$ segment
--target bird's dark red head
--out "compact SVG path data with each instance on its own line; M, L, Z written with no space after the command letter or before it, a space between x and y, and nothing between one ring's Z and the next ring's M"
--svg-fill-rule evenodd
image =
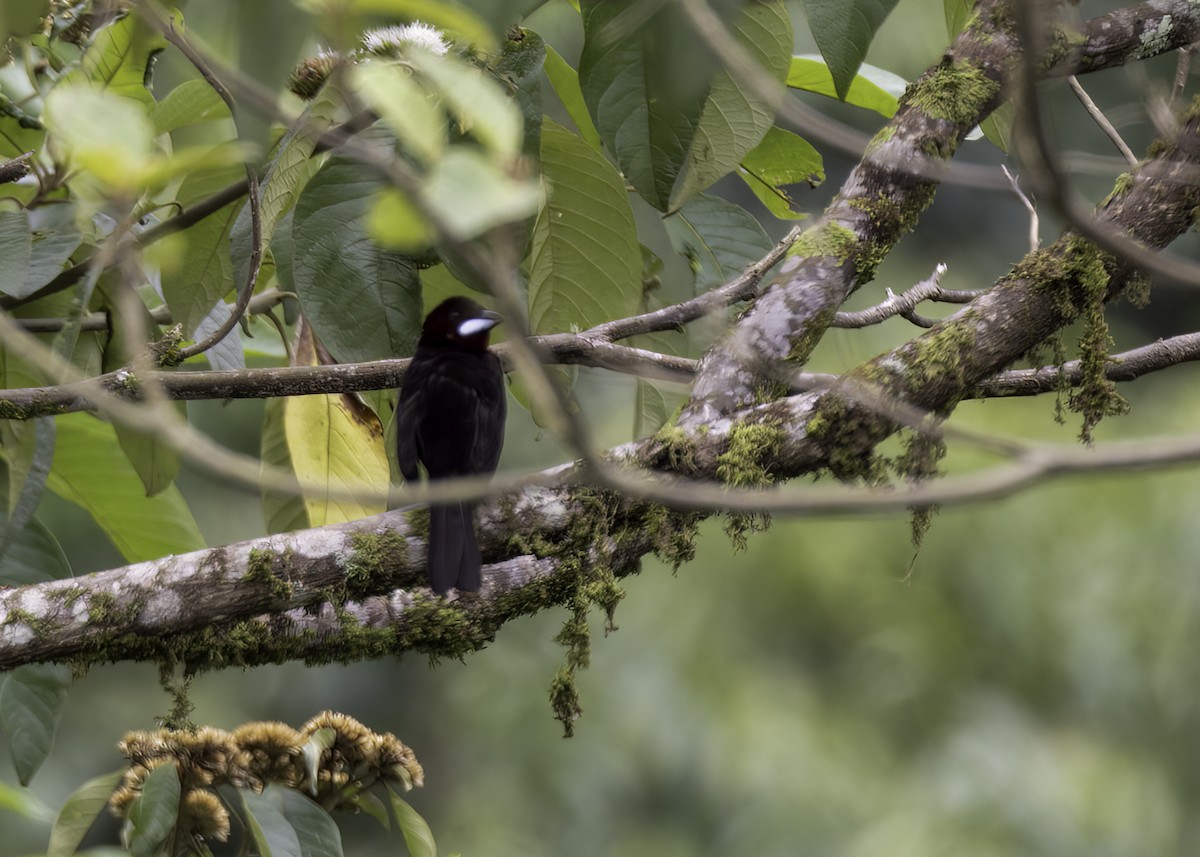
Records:
M458 296L443 301L428 314L423 325L420 344L425 346L486 350L490 332L502 320L500 315L484 308L469 298Z

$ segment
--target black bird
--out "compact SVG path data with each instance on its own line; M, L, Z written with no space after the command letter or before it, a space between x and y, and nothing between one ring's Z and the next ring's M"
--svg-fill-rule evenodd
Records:
M405 479L411 483L419 478L418 462L424 466L430 480L494 473L503 444L506 409L504 378L500 362L487 348L490 330L500 322L500 316L465 297L451 297L434 308L425 319L415 355L405 375L399 395L397 425L398 464ZM472 503L458 502L431 506L428 548L428 572L432 591L442 595L452 587L465 591L478 591L481 586L481 555L474 529Z

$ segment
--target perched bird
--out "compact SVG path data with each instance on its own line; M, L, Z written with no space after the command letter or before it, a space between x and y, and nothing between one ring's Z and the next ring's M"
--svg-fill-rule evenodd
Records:
M431 480L494 473L503 446L506 405L504 378L500 362L487 348L491 329L501 321L500 316L465 297L451 297L434 308L425 319L415 354L403 380L398 403L397 434L398 464L405 479L411 483L419 478L418 463L422 464ZM431 506L428 548L428 570L431 589L442 595L452 587L465 591L479 591L481 584L481 555L474 529L472 503L458 502Z

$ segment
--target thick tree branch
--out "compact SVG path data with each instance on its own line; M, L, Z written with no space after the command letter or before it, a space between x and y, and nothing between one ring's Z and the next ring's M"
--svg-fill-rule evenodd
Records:
M717 416L735 411L761 398L763 387L784 377L810 354L846 298L874 275L875 267L915 224L922 210L931 202L937 183L927 169L931 154L947 161L965 137L1001 100L1001 85L1017 52L997 0L981 0L975 16L937 67L928 70L906 93L898 112L878 135L821 218L800 237L772 283L728 335L702 358L692 396L679 421L691 431Z

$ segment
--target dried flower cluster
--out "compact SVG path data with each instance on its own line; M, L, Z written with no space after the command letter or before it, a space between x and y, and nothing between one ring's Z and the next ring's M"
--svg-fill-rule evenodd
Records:
M230 832L230 814L215 789L223 784L260 791L270 783L301 790L330 810L353 808L354 799L364 790L379 782L399 783L405 790L423 785L423 770L412 751L391 733L375 733L356 720L344 714L326 711L311 719L298 730L280 722L249 722L230 732L205 726L193 732L161 730L129 732L118 746L131 765L108 803L116 816L126 818L150 772L164 765L174 765L181 781L181 798L178 829L182 835L225 842Z
M361 38L359 49L345 54L325 49L299 63L290 73L287 84L289 90L304 100L313 100L330 76L337 68L353 64L372 55L395 59L403 58L406 51L415 47L440 56L449 53L450 44L442 31L426 23L418 21L405 25L387 26L366 31Z

